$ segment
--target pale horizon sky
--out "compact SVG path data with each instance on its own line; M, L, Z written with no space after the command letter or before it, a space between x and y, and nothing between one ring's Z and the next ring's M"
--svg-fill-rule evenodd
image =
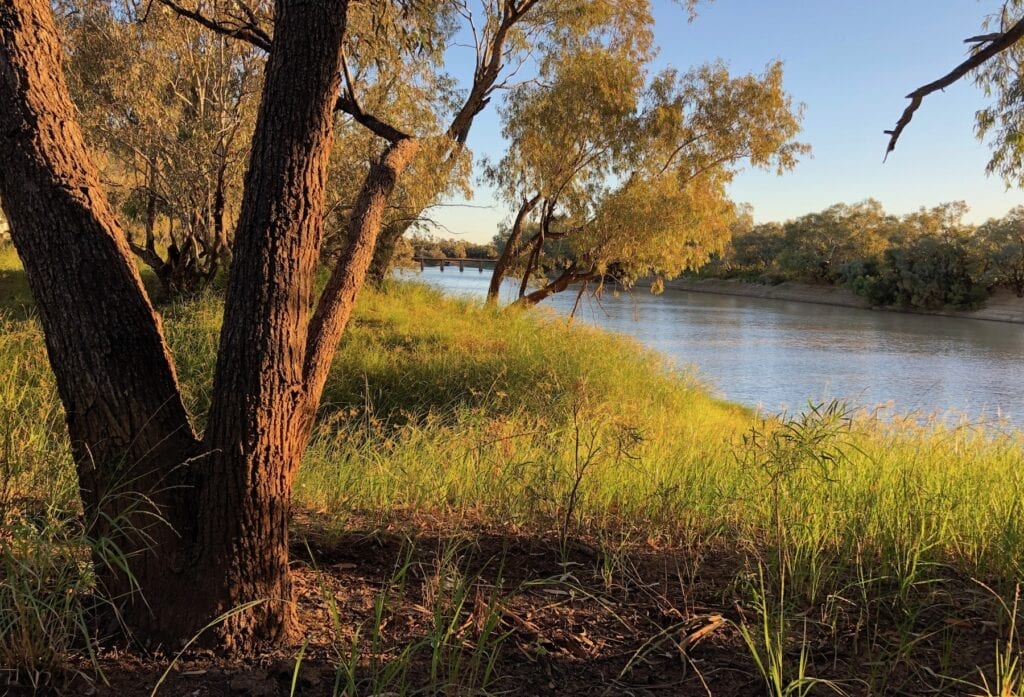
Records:
M738 176L731 189L733 200L752 204L757 222L788 219L841 202L850 203L875 197L892 213L901 214L953 200L965 200L970 207L968 221L981 222L1024 203L1024 191L1006 189L1002 180L984 173L990 150L974 134L974 113L986 103L983 94L968 80L927 98L886 164L882 165L887 135L906 105L905 94L949 71L967 55L963 39L978 33L983 17L1000 7L1000 0L815 0L723 0L701 5L698 19L688 24L684 10L670 0L654 0L659 68L670 64L682 70L721 57L735 74L758 71L777 57L785 61L785 88L805 106L804 129L799 139L812 145L812 155L784 176L747 171ZM474 199L432 210L431 217L444 226L435 233L481 243L490 239L511 213L486 186L474 181ZM495 103L478 118L468 140L477 161L481 156L500 157L504 149ZM456 75L472 68L453 65Z

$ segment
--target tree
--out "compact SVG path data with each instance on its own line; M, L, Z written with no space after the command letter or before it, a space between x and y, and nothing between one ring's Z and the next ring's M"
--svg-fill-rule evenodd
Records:
M975 243L979 250L979 255L987 261L986 275L989 285L1009 287L1019 297L1024 297L1024 207L1017 206L1001 219L991 219L979 227L975 235Z
M649 3L645 0L484 0L476 7L465 0L455 0L448 5L460 22L465 33L471 36L475 62L472 80L463 100L453 105L445 130L432 134L436 147L431 167L435 176L433 184L418 187L418 196L404 208L404 221L417 220L427 205L437 203L450 191L451 175L466 171L469 159L467 143L474 120L490 104L496 93L511 88L510 80L529 62L535 60L543 62L550 53L573 52L592 37L626 33L622 29L650 21ZM389 225L379 237L370 273L374 280L382 280L390 265L396 242L410 226ZM373 118L359 105L359 81L346 72L346 91L338 107L368 126ZM399 135L419 141L428 136L421 131L375 128L377 134L389 141ZM448 44L440 40L431 45L431 50L443 53ZM692 13L697 0L679 0ZM402 55L393 55L394 60L406 60ZM380 57L374 56L375 63L380 64Z
M322 232L325 184L347 7L346 0L276 1L274 30L241 203L210 412L204 434L197 438L186 414L158 317L145 294L127 242L90 159L62 71L63 56L49 4L43 0L20 0L0 5L0 149L6 163L0 175L0 196L34 296L67 420L90 536L104 538L124 552L125 567L98 567L99 578L134 631L155 642L178 644L225 611L237 609L216 631L223 645L240 648L289 635L296 625L288 563L288 515L291 484L309 433L329 365L362 278L350 265L337 267L313 314L315 269ZM412 153L397 147L391 157L406 161ZM373 240L361 241L367 263ZM370 180L368 187L386 187L386 182Z
M738 232L734 230L724 262L724 271L763 276L776 270L778 257L784 246L784 226L778 223L763 223Z
M105 155L102 178L109 191L114 192L132 250L153 270L168 292L191 292L207 284L230 260L230 235L240 202L243 171L254 121L263 59L262 53L250 45L211 33L160 4L143 7L117 0L76 0L67 4L65 27L69 83L89 144Z
M877 266L868 268L863 275L849 279L855 289L875 305L935 309L950 307L958 309L975 309L987 298L987 289L981 280L984 261L979 255L972 228L961 221L968 209L963 202L952 202L904 216L894 228L890 246Z
M288 516L292 482L308 439L332 359L366 276L385 213L400 177L410 167L426 142L365 111L346 57L347 0L275 0L272 31L266 13L237 0L206 13L165 0L160 3L214 33L251 43L267 55L235 234L211 404L203 435L195 434L183 404L159 318L145 293L126 237L90 159L62 69L63 54L50 6L45 0L20 0L0 4L0 149L5 165L0 175L0 196L36 302L51 364L64 407L90 536L121 551L123 564L96 567L99 579L133 633L153 643L178 644L229 610L214 634L225 647L242 649L290 635L297 625L288 562ZM518 27L528 15L539 30L572 32L574 22L606 17L613 2L590 0L544 6L537 0L503 0L488 5L496 19L473 86L448 126L455 143L463 142L473 117L487 105L511 48L525 52L537 36ZM328 172L339 111L387 143L363 173L347 218L345 243L318 298L314 290L327 210ZM430 45L437 5L396 1L350 4L358 28L360 12L379 11L381 36L395 32L403 46Z
M520 303L533 304L578 283L582 289L611 277L627 286L640 277L653 274L658 281L701 266L712 254L723 251L737 212L725 191L741 162L781 171L791 168L806 146L793 141L801 120L782 88L782 64L774 63L760 76L731 77L722 64L710 64L681 75L669 69L646 81L648 26L640 24L610 40L603 36L582 51L551 57L540 82L519 88L503 113L509 150L501 162L488 168L488 177L519 210L492 278L488 299L495 302L503 277L519 263L521 270ZM551 281L532 293L526 292L546 242L560 239L569 249L570 263ZM525 236L531 220L536 221L536 233Z
M836 204L820 212L808 214L784 224L784 239L778 258L780 270L786 275L812 282L834 282L850 263L871 263L880 259L888 247L893 231L894 220L885 214L879 201L869 199L853 205Z

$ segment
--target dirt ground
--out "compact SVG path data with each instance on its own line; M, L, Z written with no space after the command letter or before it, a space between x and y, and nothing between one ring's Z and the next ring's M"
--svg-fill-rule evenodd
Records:
M220 657L209 651L188 651L177 657L108 648L98 659L104 677L98 680L90 663L83 659L62 693L102 697L152 694L195 697L243 695L258 697L349 694L342 662L356 665L356 694L395 697L442 683L446 688L426 694L559 695L572 696L765 695L765 684L738 629L740 622L757 629L755 610L744 604L736 580L751 572L746 556L725 550L660 550L647 545L617 560L580 541L560 550L558 537L479 532L456 541L449 535L378 530L330 532L307 523L299 524L293 555L301 618L306 633L303 641L243 659ZM885 680L872 686L856 677L872 669L854 637L854 619L847 623L803 623L804 639L793 643L812 649L808 674L833 677L844 694L972 694L966 686L941 679L917 657L948 650L950 633L923 638L909 655L887 667ZM958 674L970 675L979 661L991 660L996 628L982 624L950 594L946 604L940 591L934 611L937 625L952 628ZM434 651L429 641L439 625L448 628L446 645L460 651ZM490 655L497 655L485 692L481 689L483 666ZM0 687L0 695L33 694L28 687ZM836 694L830 686L822 684L803 694ZM800 663L798 647L786 654L791 667ZM482 645L499 646L495 651L476 651ZM965 622L961 634L951 622Z

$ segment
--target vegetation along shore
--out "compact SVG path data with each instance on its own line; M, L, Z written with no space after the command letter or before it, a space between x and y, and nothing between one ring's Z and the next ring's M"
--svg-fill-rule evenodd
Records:
M272 650L232 662L200 650L124 654L113 630L89 620L106 605L88 558L118 564L118 551L86 540L67 434L22 273L10 249L5 249L0 284L5 309L0 334L0 412L4 424L0 604L0 660L13 684L59 684L75 694L477 694L659 694L664 684L684 694L798 694L996 694L1011 681L1024 536L1018 512L1023 493L1021 436L998 425L891 423L851 415L839 404L814 406L801 415L769 417L711 398L700 384L628 339L538 313L507 312L445 297L416 284L396 283L363 295L350 336L336 357L309 449L299 470L291 528L303 635ZM205 413L222 303L213 293L162 308L188 407Z

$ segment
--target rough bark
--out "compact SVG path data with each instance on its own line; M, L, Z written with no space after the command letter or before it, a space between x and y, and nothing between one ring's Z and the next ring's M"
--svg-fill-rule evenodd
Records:
M347 0L277 0L277 24L246 180L207 431L201 444L192 433L160 326L88 156L61 71L61 52L47 0L0 2L0 193L39 308L49 355L66 412L86 510L96 522L92 535L118 535L133 579L144 596L118 597L123 617L136 635L153 643L180 644L222 613L232 613L207 639L238 650L288 636L296 623L288 565L287 519L292 480L308 437L320 389L309 389L306 373L315 373L321 387L331 356L318 352L321 368L308 368L307 333L324 208L326 170L333 136L331 113L337 90ZM326 351L336 345L348 308L327 304L317 346ZM127 576L106 571L114 595L130 590ZM157 507L166 525L133 509L140 501ZM353 297L359 286L350 278L339 298Z
M496 304L499 299L501 286L508 271L512 264L521 256L520 243L527 216L533 211L540 200L540 194L536 194L533 198L525 200L517 213L510 235L502 252L495 264L494 270L491 277L487 295L487 304Z
M187 459L195 454L197 445L179 393L175 372L161 330L160 320L146 296L122 229L117 223L86 150L61 69L61 51L47 0L21 0L0 4L0 151L5 156L0 172L0 193L11 228L11 236L25 269L45 335L47 351L64 408L90 536L111 538L126 556L135 579L150 592L149 578L158 578L175 561L177 546L171 527L181 524L178 486L188 475ZM140 625L148 623L145 603L128 595L133 586L126 575L100 563L100 578L107 590ZM155 522L154 507L170 526Z
M201 523L194 532L196 588L214 588L207 602L191 601L189 610L207 618L257 600L261 603L231 617L220 630L224 643L244 648L261 640L273 640L288 636L297 627L288 562L288 517L292 482L308 439L319 392L308 387L304 373L308 322L313 300L315 272L323 230L327 168L333 136L332 111L338 88L346 0L277 0L274 45L268 61L236 236L210 414L203 444L209 454L203 481L198 483L198 512Z
M350 220L347 244L323 292L310 325L305 372L310 397L318 403L330 366L331 360L354 307L357 293L363 286L374 252L384 212L398 179L414 158L420 145L418 140L409 138L394 142L371 168L357 198Z

